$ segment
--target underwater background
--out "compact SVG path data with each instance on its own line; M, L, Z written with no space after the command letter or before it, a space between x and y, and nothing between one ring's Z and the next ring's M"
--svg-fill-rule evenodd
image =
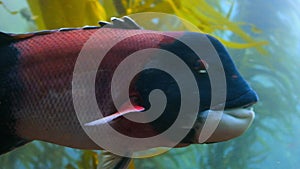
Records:
M141 12L161 12L174 14L191 22L204 32L214 34L226 45L238 68L245 78L257 92L261 101L255 105L256 119L247 132L235 139L226 142L206 145L193 145L186 148L173 149L166 153L152 158L140 159L134 159L129 168L150 169L154 168L183 169L242 169L281 169L285 168L298 169L300 157L300 129L299 125L300 115L300 35L300 12L298 8L300 4L300 0L274 0L270 1L260 0L228 0L224 1L212 0L117 0L75 0L71 1L63 0L0 0L0 31L14 33L22 33L39 30L66 27L80 27L86 25L97 25L99 20L109 20L113 16L121 16ZM98 163L102 163L98 159L99 151L86 151L68 148L38 141L37 140L0 157L0 169L77 169L96 168ZM161 21L160 26L162 30L175 30L181 26L165 21Z

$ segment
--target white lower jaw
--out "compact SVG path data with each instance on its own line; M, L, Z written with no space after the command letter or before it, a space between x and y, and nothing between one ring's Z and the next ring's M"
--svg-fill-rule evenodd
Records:
M248 109L239 108L235 109L230 109L223 111L223 113L219 111L208 110L209 112L207 113L213 113L207 116L206 122L208 122L214 124L218 123L217 127L212 132L211 130L208 136L202 137L207 133L202 133L210 130L203 129L202 127L201 133L202 134L198 133L198 139L199 143L203 143L218 142L225 141L236 137L239 136L245 132L253 122L255 115L253 109ZM206 125L209 126L214 126L212 125ZM217 117L219 118L214 118Z

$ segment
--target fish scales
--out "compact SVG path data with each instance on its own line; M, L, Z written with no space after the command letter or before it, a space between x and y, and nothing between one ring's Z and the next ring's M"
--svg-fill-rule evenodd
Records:
M96 48L100 52L102 47L104 51L107 47L107 42L114 37L130 36L130 34L140 33L140 30L124 30L112 31L108 28L100 29L59 31L42 35L37 35L14 42L10 47L16 49L18 53L18 61L13 71L15 76L20 84L20 89L11 92L13 105L12 111L15 121L14 127L18 136L27 140L42 140L71 147L90 149L97 149L99 148L85 133L80 125L75 112L72 101L72 82L73 72L77 57L87 40L97 31L96 35L103 43L94 44L91 48ZM141 49L150 48L159 48L159 44L163 41L171 41L171 39L167 39L161 35L150 31L144 31L140 34L136 35L127 39L113 47L103 60L99 68L101 73L97 74L96 84L99 90L96 91L98 102L101 107L104 116L114 113L116 109L113 104L109 93L111 80L114 70L123 59L130 54ZM120 87L123 81L120 80ZM139 63L142 67L144 63Z

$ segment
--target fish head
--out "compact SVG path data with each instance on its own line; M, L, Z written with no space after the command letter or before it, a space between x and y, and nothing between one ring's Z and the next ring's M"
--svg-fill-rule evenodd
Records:
M191 108L191 111L197 111L196 114L192 112L183 112L185 117L193 116L195 120L193 124L189 124L190 128L184 125L178 128L178 130L190 130L178 146L186 144L190 144L209 143L225 141L236 137L245 132L251 124L254 118L254 112L251 106L258 101L258 96L238 71L232 59L222 43L212 36L200 33L186 32L170 44L170 40L162 41L160 45L161 50L167 51L166 55L170 54L174 55L182 61L193 75L192 81L183 69L170 59L164 59L156 60L155 57L147 64L148 68L143 71L136 77L134 85L139 96L136 102L147 110L159 103L159 99L151 99L151 93L158 90L164 93L165 101L165 108L160 116L150 123L158 132L163 132L170 128L177 118L182 107L182 98L187 103L193 103L197 110ZM203 136L205 123L215 126L212 131L207 137ZM191 42L193 46L200 45L200 56L188 44L184 43L186 40ZM176 78L167 72L154 68L150 65L159 65L176 75ZM179 81L184 81L187 89L182 92ZM173 39L173 33L170 33L171 39ZM191 97L182 97L186 91L185 96ZM163 55L160 51L158 55ZM196 83L196 88L192 87Z
M106 61L102 61L103 66L99 74L101 78L96 82L98 91L97 93L99 105L103 106L102 111L104 118L84 124L89 127L108 123L117 131L127 136L138 138L152 138L173 128L174 138L172 133L162 138L165 142L156 144L149 141L150 146L141 145L144 149L164 146L171 147L179 141L178 147L193 144L209 143L225 141L237 137L246 131L254 119L254 113L251 106L258 101L258 96L238 71L225 47L215 38L206 34L191 32L159 32L143 30L130 30L126 31L118 30L119 36L126 34L133 35L117 45L108 53ZM103 83L107 77L112 77L112 73L115 80L115 92L112 92L119 101L115 102L104 93L114 89L109 87L111 83ZM121 69L118 61L122 60L127 69ZM130 69L136 65L139 70L137 74ZM177 138L177 133L183 133L182 137ZM111 70L112 67L119 67L115 71ZM132 80L127 87L128 79ZM128 102L128 90L130 102ZM118 109L113 108L117 104ZM109 76L104 73L109 73Z

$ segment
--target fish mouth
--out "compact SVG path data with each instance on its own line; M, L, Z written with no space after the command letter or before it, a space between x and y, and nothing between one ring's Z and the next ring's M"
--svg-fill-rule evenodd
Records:
M229 140L233 138L237 137L244 133L251 125L253 121L255 116L255 111L254 113L253 108L235 108L237 109L233 109L225 110L223 114L220 122L218 126L214 132L207 140L208 143L213 142L219 142Z
M190 132L176 147L183 147L187 146L191 144L207 144L226 141L237 137L243 134L251 125L255 117L255 113L252 107L254 103L253 103L237 108L233 108L222 110L211 110L213 109L203 111L199 114L193 127Z
M187 146L191 144L204 144L220 142L226 141L237 137L243 134L251 125L255 117L255 113L253 107L254 104L258 101L258 97L253 90L249 90L240 96L236 98L229 100L220 104L216 104L198 113L196 120L193 126L189 131L189 132L186 136L176 147L182 147ZM187 128L182 127L186 130Z
M210 143L226 141L234 138L239 136L245 132L251 125L255 117L255 113L253 109L253 105L259 100L256 94L253 90L250 90L237 98L215 106L213 106L208 110L201 112L198 117L201 119L196 120L196 134L195 138L198 144L201 143ZM212 132L212 129L208 130L205 127L204 121L209 124L206 126L216 126ZM203 134L207 136L203 139ZM208 131L210 133L204 133ZM225 110L223 109L225 106Z

